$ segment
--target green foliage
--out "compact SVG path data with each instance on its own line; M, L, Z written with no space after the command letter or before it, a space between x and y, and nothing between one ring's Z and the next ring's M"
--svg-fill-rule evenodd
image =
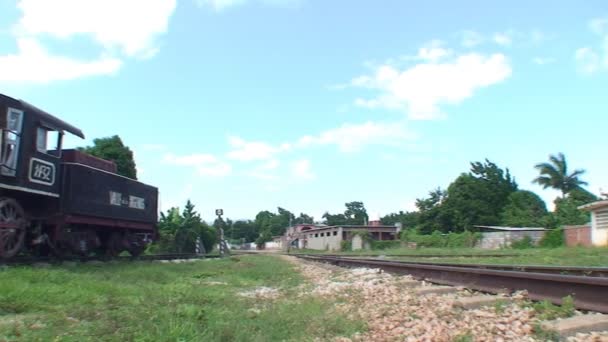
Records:
M519 190L510 194L504 207L501 214L502 225L520 227L542 227L546 225L547 217L547 210L544 201L537 195L531 191Z
M555 199L555 218L557 226L572 225L580 225L590 223L590 213L577 209L580 206L597 200L597 197L585 190L580 188L572 190L564 197Z
M470 333L468 331L468 333L456 335L453 339L452 341L455 342L473 342L474 340L474 336Z
M343 240L342 242L341 240L341 251L352 251L352 241Z
M563 153L558 153L558 156L552 155L549 156L549 162L540 163L534 166L539 171L540 175L533 181L545 188L552 188L561 191L564 197L573 190L578 189L583 185L587 185L587 183L579 179L579 176L583 175L586 171L581 169L576 170L570 174L568 171L568 165L565 157Z
M387 240L383 241L373 240L371 242L371 246L372 250L383 250L395 248L399 247L401 243L401 241L397 240Z
M431 234L423 235L414 230L406 230L402 232L401 237L402 241L416 243L418 247L434 247L439 248L448 247L453 248L474 247L481 237L481 233L475 233L468 231L460 233L454 233L442 234L438 231L435 231Z
M558 318L565 318L573 316L575 313L574 299L570 296L562 298L562 304L559 306L553 304L547 300L545 300L535 303L531 304L532 308L536 311L537 317L541 320L554 320Z
M420 221L420 213L416 212L405 212L401 211L398 213L392 213L385 216L381 218L381 223L384 225L394 225L397 223L401 223L404 229L416 227Z
M189 199L181 213L178 208L172 208L168 210L166 214L162 213L158 224L158 228L160 236L159 241L149 247L149 252L154 252L159 253L163 252L172 253L194 253L196 246L196 239L200 238L206 252L210 252L217 241L216 230L203 222L199 214L194 209L195 207Z
M324 222L328 225L332 226L349 225L363 225L368 219L368 215L363 202L354 201L345 204L346 208L345 212L342 214L331 214L327 212L323 215Z
M94 139L93 146L81 147L78 150L100 158L116 162L118 174L122 175L129 178L137 179L137 174L136 165L133 157L133 153L130 148L124 145L121 139L118 135L110 137Z
M511 248L516 249L525 249L534 248L535 246L532 239L529 235L525 235L522 239L515 241L511 243Z
M553 229L546 232L542 239L540 240L539 245L541 247L548 248L552 248L561 247L565 245L564 233L563 229L557 228L558 229Z

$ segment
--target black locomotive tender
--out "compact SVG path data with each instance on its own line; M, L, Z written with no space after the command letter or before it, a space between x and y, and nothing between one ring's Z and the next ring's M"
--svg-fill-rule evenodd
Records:
M63 135L67 132L84 139L84 135L81 130L26 102L0 94L0 258L9 259L22 252L40 255L76 255L85 256L98 253L114 256L126 251L135 256L140 254L148 244L157 238L157 211L158 189L154 187L117 174L115 163L88 155L77 150L62 149Z

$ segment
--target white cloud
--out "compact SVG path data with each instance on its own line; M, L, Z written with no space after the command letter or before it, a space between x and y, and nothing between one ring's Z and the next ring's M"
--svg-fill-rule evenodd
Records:
M503 32L505 33L496 33L493 37L494 42L495 42L500 45L505 46L509 46L512 44L512 40L511 33L507 32Z
M380 95L371 99L364 99L360 98L355 101L356 105L369 108L381 108L407 111L409 119L422 120L435 119L443 116L439 106L446 103L451 104L456 104L472 96L477 89L485 87L502 82L511 75L511 67L509 62L503 54L484 55L477 53L470 53L458 56L450 61L422 63L400 70L390 65L379 66L371 76L363 76L353 79L351 83L354 86L378 90Z
M17 5L23 14L16 27L15 31L18 36L28 36L49 35L56 38L65 39L81 35L90 36L108 50L118 48L128 56L148 57L158 49L156 40L159 35L167 31L169 20L176 7L176 0L91 0L87 1L79 0L20 0Z
M100 57L96 60L88 61L79 60L67 57L50 55L37 40L30 38L20 38L17 40L18 50L17 54L0 56L0 81L14 82L18 82L22 81L26 82L43 83L51 81L59 81L70 80L82 77L101 75L110 75L115 73L121 68L122 63L119 59L108 57Z
M574 56L579 72L586 74L591 74L600 71L608 71L608 18L597 18L590 21L588 25L590 30L596 35L600 36L600 42L599 47L583 47L576 50Z
M534 64L541 65L545 65L550 64L556 61L555 58L549 57L536 57L532 60Z
M416 138L414 134L406 129L402 123L378 123L369 121L363 124L345 124L337 128L325 131L315 136L305 136L300 138L296 146L301 147L307 147L317 145L328 145L332 144L338 146L339 150L343 152L353 152L357 151L363 146L372 144L389 145L397 145Z
M303 160L299 160L292 163L292 175L298 179L310 180L315 178L315 175L312 173L310 160L305 159L301 159Z
M183 166L194 167L199 175L206 176L222 177L230 174L232 170L231 165L218 159L214 155L208 154L193 154L181 156L177 156L170 153L164 155L163 160L165 163L178 166Z
M273 159L276 154L285 151L287 151L292 147L288 144L283 144L279 146L273 146L267 143L252 141L248 142L239 137L231 136L229 139L229 143L233 150L228 153L227 157L234 160L245 161L266 160Z
M462 38L461 45L468 48L476 46L484 42L484 37L479 33L475 31L470 30L466 30L461 33Z
M52 1L38 0L20 0L15 4L21 12L21 16L11 30L17 44L18 51L8 55L0 56L0 81L41 83L70 80L84 77L115 74L123 65L122 57L150 58L159 51L158 37L167 31L169 20L176 7L176 0L131 0L127 1L117 0L56 0ZM81 37L92 39L100 48L99 57L87 60L70 56L57 52L52 53L48 52L50 44L60 39L63 43L70 43L72 39Z

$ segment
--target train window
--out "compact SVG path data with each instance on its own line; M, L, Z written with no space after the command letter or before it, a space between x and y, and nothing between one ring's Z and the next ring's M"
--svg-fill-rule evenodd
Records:
M2 131L2 138L0 142L2 147L0 151L0 174L7 176L16 176L17 161L20 139L20 135L22 127L23 111L12 108L8 108L6 115L6 125Z
M333 234L335 236L337 236L338 232L336 231L334 231Z
M50 130L43 127L38 127L37 132L37 138L36 143L37 151L57 157L61 156L60 155L61 149L61 136L59 132Z

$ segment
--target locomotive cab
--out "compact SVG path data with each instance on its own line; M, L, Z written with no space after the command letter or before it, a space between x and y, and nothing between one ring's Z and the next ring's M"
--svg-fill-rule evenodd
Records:
M126 177L117 174L115 163L88 155L76 150L66 150L62 149L63 137L66 132L85 139L81 130L24 101L0 94L0 258L11 258L23 250L54 252L58 254L72 253L87 255L95 250L113 254L126 250L134 254L141 254L145 245L155 238L157 189ZM121 201L115 201L118 195ZM123 196L127 201L124 206Z

